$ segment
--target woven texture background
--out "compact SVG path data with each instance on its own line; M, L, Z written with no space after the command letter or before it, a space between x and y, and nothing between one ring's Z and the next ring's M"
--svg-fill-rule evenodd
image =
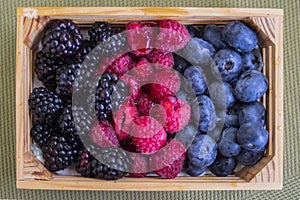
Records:
M299 160L300 130L300 94L299 90L300 84L300 42L299 35L300 29L299 25L300 21L300 5L299 0L204 0L183 0L179 1L157 0L109 0L105 1L101 0L54 0L47 2L43 0L11 0L9 1L2 1L0 5L1 13L0 22L1 26L0 37L1 48L0 49L0 106L0 151L1 155L0 162L0 199L84 199L86 200L93 199L168 199L172 200L179 199L249 199L300 199L300 164ZM285 80L284 91L285 89L284 98L285 135L284 144L284 187L282 191L207 191L201 192L197 191L185 192L113 192L63 191L17 190L15 184L15 172L16 168L15 163L15 68L16 24L16 7L20 6L129 6L160 6L193 7L229 7L284 8L284 74Z

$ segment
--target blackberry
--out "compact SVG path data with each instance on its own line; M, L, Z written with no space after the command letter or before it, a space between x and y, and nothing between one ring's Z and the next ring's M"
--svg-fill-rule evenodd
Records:
M79 160L75 165L76 171L85 177L96 178L101 178L107 180L116 180L126 175L126 171L129 169L130 161L126 154L127 153L121 153L116 149L111 148L109 149L102 150L98 148L93 148L95 149L86 149L80 152ZM104 164L94 157L101 157L106 154L107 153L106 157L108 156L112 162L109 162L116 168L112 168L106 165L106 163Z
M83 40L81 44L80 48L77 54L77 58L80 62L81 63L83 62L87 54L91 52L95 46L96 45L92 44L94 43L88 40Z
M35 72L37 76L37 77L47 88L51 89L55 89L57 85L56 84L55 75L56 77L56 70L62 66L63 65L63 61L59 61L48 58L42 51L40 51L36 54L35 65Z
M41 148L49 141L50 141L51 136L53 136L57 133L55 133L55 129L50 124L43 122L39 120L36 120L33 124L30 133L30 135L33 141Z
M46 25L44 36L42 40L42 50L45 55L50 58L59 59L64 58L68 58L76 54L79 50L81 43L83 39L83 36L81 35L79 27L71 20L52 20Z
M88 33L90 37L90 41L91 41L95 44L97 44L101 42L106 41L112 34L112 28L110 24L106 22L103 22L99 21L94 23L88 32Z
M56 77L57 88L59 92L58 92L60 96L64 98L64 99L71 100L73 89L73 84L76 79L76 78L80 73L81 64L78 61L73 63L65 65L65 66L57 70Z
M115 55L119 52L127 47L127 42L126 37L124 34L120 33L117 34L115 34L108 38L105 42L100 45L102 49L101 52L104 57L106 56L109 57L119 57Z
M60 114L62 107L62 101L57 94L43 87L38 87L40 88L34 88L29 97L28 104L29 104L29 108L32 114L37 118L48 122L52 122L56 120Z
M43 146L42 150L43 154L44 164L47 169L52 172L56 172L57 171L62 170L71 165L75 161L76 161L78 157L77 142L74 137L67 135L63 135L65 136L53 136L48 143Z

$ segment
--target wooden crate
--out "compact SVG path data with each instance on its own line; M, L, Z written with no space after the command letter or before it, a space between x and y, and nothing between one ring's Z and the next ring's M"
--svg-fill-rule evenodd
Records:
M178 191L187 190L252 190L281 189L283 181L283 10L277 9L262 9L212 8L155 8L133 7L129 8L119 7L40 7L36 8L17 8L17 23L16 82L16 157L17 169L16 174L17 188L34 189L88 190L174 190ZM50 19L71 19L82 25L91 24L97 20L107 21L114 24L124 24L131 20L145 20L174 19L186 24L206 24L210 23L223 24L231 20L244 20L257 31L259 36L259 43L262 48L264 63L265 61L264 74L269 78L269 90L263 98L263 102L267 109L267 127L270 139L266 154L260 162L252 167L245 167L234 176L222 177L209 176L197 177L180 177L170 180L166 180L155 177L149 177L138 179L125 177L117 181L109 181L71 176L60 176L52 174L36 159L30 149L30 134L31 120L27 102L33 83L33 52L35 52L44 27Z

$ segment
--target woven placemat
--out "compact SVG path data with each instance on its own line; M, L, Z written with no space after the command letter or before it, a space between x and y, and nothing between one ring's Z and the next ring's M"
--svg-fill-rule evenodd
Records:
M162 0L142 0L138 1L122 0L109 0L105 1L101 0L67 0L63 1L57 0L53 0L49 3L45 3L44 0L30 0L22 1L13 0L11 1L2 1L0 5L1 10L0 25L1 23L0 32L1 43L0 54L0 119L0 150L1 155L0 162L0 199L77 199L147 199L181 199L183 200L192 199L286 199L291 200L300 198L300 164L299 160L300 132L300 118L299 114L300 86L300 51L299 28L300 18L299 14L300 8L300 1L296 0L280 0L276 1L272 0L203 0L199 1L191 0L172 1ZM16 33L16 6L27 6L31 7L38 6L155 6L198 7L229 7L284 8L284 74L285 80L284 91L284 116L285 120L284 159L284 188L280 191L205 191L169 192L123 192L67 191L16 190L16 183L15 174L16 169L15 152L15 59Z

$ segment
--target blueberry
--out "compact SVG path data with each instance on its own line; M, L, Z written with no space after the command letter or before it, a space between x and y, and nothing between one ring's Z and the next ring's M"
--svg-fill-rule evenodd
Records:
M237 157L237 159L240 163L241 164L247 166L252 166L254 165L263 157L264 153L264 149L260 151L253 151L245 149L243 149L239 154Z
M254 102L241 104L241 107L238 115L239 117L239 124L252 123L261 123L263 126L265 122L265 109L262 103L256 101Z
M242 55L242 71L253 70L262 71L262 69L264 65L261 53L259 50L255 49L253 51L249 52L246 53Z
M189 175L192 176L197 176L201 175L205 172L206 168L207 167L199 167L195 165L191 164L193 163L188 162L186 167L184 167L183 171Z
M174 61L174 69L180 73L183 74L183 73L187 67L191 65L189 62L177 54L175 53L173 53Z
M198 37L202 37L202 35L203 35L201 30L199 28L192 25L189 25L186 27L189 33L191 38Z
M226 81L230 81L239 76L241 72L242 68L242 59L240 55L240 54L233 50L229 49L222 49L215 54L213 58L218 68L223 80Z
M223 156L228 157L232 157L237 156L240 152L242 148L241 147L238 143L237 145L237 129L235 128L228 128L224 130L218 146L219 147L219 151Z
M243 53L252 51L257 45L258 41L257 37L254 31L253 31L242 22L238 21L232 21L225 25L225 26L222 31L222 37L224 41L228 43L231 47L235 48L238 51Z
M209 89L210 96L216 106L220 108L224 108L225 106L228 108L235 104L235 98L233 94L233 90L229 83L224 82L222 83L216 82L212 82L214 83L210 84Z
M235 104L231 107L226 110L225 122L224 123L225 127L234 127L238 128L239 126L239 122L238 113L240 108L240 104L237 103Z
M243 102L252 102L262 97L267 90L268 85L268 81L266 77L260 72L255 70L249 70L244 72L243 72L235 86L234 91L235 97L239 100Z
M189 82L194 91L195 95L199 95L204 94L207 88L206 81L205 81L202 68L197 66L189 66L184 72L184 76Z
M210 25L206 25L204 28L204 36L203 34L204 39L212 44L215 48L217 50L228 48L227 42L226 44L222 39L222 31L218 26L211 24Z
M197 97L197 102L193 104L193 109L196 110L198 109L198 112L193 112L194 115L200 115L198 116L193 116L195 120L196 119L199 118L199 125L198 130L201 131L206 132L215 128L216 124L216 119L215 108L212 101L211 100L208 96L204 95L201 95ZM194 107L197 106L199 107Z
M188 158L191 163L196 166L203 168L208 166L212 164L214 161L216 157L217 153L217 145L215 141L208 135L198 135L194 140L190 146L187 151Z
M233 157L229 157L229 158L222 156L219 152L218 155L216 159L213 164L208 167L208 168L211 172L217 176L219 176L224 177L229 175L232 174L237 165L237 160Z
M208 42L200 38L195 37L194 40L200 44L202 48L208 52L211 57L216 53L216 51L212 44L211 44Z
M241 146L242 147L248 150L257 151L259 151L263 149L266 145L267 144L269 135L268 136L268 131L262 127L261 123L247 123L242 125L241 125L237 133L237 141Z

